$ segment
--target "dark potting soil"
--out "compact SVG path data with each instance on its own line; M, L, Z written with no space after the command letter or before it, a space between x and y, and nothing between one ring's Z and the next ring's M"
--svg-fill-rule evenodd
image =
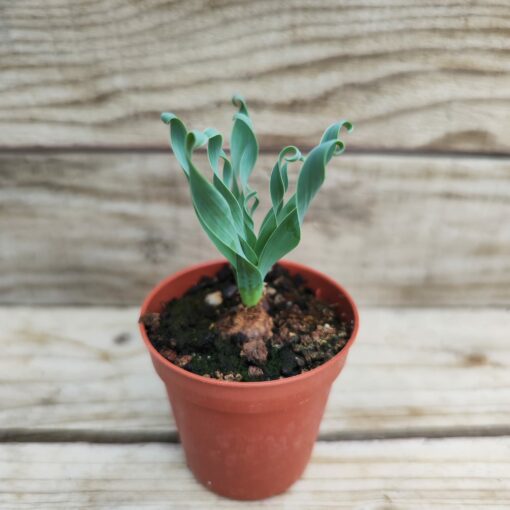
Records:
M271 380L300 374L320 365L330 359L342 349L349 339L353 329L353 324L342 319L334 307L317 298L300 275L291 276L283 267L277 264L267 276L264 298L256 308L246 308L242 305L230 266L225 266L213 277L204 277L181 297L164 304L161 314L147 314L140 318L154 347L168 360L189 371L202 376L232 381L254 381Z

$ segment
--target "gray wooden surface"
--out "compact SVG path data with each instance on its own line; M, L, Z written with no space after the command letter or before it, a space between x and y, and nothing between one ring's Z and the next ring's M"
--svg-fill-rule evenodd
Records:
M339 380L334 386L312 461L304 477L287 495L245 507L276 510L299 509L418 510L422 509L507 509L510 499L510 381L509 377L510 301L510 4L495 1L309 0L256 1L78 0L0 0L0 371L0 506L1 510L239 508L239 504L220 499L199 487L186 469L166 399L136 332L137 306L156 281L182 266L217 256L192 214L185 182L167 149L167 130L158 120L161 110L174 110L193 128L219 127L228 138L233 110L228 100L235 91L246 95L263 152L254 179L261 192L266 191L268 173L280 147L293 143L308 151L328 124L345 116L356 123L346 155L331 165L323 192L310 210L301 246L290 256L324 271L344 284L362 306L360 337Z
M170 444L89 445L53 443L32 445L20 444L6 445L0 453L4 461L0 466L0 503L2 510L17 510L29 508L44 510L82 510L86 509L117 510L203 510L237 510L246 508L252 510L341 510L364 509L384 510L419 509L455 510L460 509L507 509L510 498L510 438L451 438L447 439L415 439L375 441L317 442L311 462L302 478L286 494L260 502L236 502L215 496L198 484L186 467L180 447Z
M416 306L504 305L510 302L510 163L509 159L375 156L345 156L336 159L328 171L326 182L305 221L302 243L289 257L324 271L345 285L361 304ZM0 154L0 199L3 209L0 218L0 260L4 270L0 274L0 302L11 304L138 304L157 281L194 261L200 261L219 256L200 228L190 204L186 180L171 155L130 153L86 154L49 153L24 155ZM275 157L262 155L254 183L265 197L261 211L267 208L268 176ZM205 156L196 159L206 171Z
M166 137L158 122L159 111L174 108L198 127L217 126L225 130L230 124L229 95L240 90L251 102L255 124L266 147L279 147L290 139L309 146L318 140L326 123L348 115L360 128L353 143L360 148L459 150L508 153L510 145L509 104L509 49L510 5L502 1L480 0L474 2L411 0L374 1L304 0L207 2L200 0L177 2L150 0L97 2L57 0L2 2L1 23L2 28L0 114L3 146L32 146L166 146Z

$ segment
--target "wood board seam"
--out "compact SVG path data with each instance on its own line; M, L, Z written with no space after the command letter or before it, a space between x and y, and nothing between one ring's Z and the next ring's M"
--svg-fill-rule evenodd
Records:
M133 431L101 431L82 429L73 430L12 428L0 430L0 444L5 443L67 443L84 442L96 444L128 444L151 443L165 443L176 444L180 443L177 431L145 432L141 430ZM510 425L506 426L457 427L445 428L426 428L410 430L402 429L358 432L351 430L318 434L317 442L340 442L409 439L433 439L510 437Z
M28 146L0 146L0 155L34 155L85 154L163 154L173 155L172 151L167 147L157 145L153 146L137 145L126 146L120 145L74 145L52 146ZM387 156L408 158L409 157L442 159L440 158L457 159L487 159L510 160L510 152L498 151L493 152L452 150L445 151L431 150L399 149L365 148L353 146L348 146L346 154L357 157L374 156ZM259 151L260 155L277 155L283 146L270 146L260 147ZM300 150L305 154L314 148L307 145L300 145ZM206 153L205 149L197 149L196 154Z

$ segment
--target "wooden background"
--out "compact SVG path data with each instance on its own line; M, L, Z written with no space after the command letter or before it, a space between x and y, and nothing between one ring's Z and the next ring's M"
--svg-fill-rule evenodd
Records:
M282 497L248 507L254 509L414 509L507 508L510 491L510 4L501 0L208 0L0 0L0 353L0 506L2 510L41 509L235 509L239 504L216 498L195 484L187 470L164 391L139 340L136 326L139 303L155 282L182 266L218 256L194 218L185 181L167 147L167 128L158 120L161 110L176 111L191 128L219 127L228 137L233 110L229 98L238 91L247 98L262 150L253 181L264 196L278 148L293 142L306 152L317 142L324 128L341 117L356 123L346 154L332 163L323 189L308 214L302 243L290 257L327 272L346 286L361 305L362 331L340 380L333 389L312 460L303 480Z
M357 1L159 1L26 0L0 3L0 258L0 302L6 304L138 304L154 282L186 264L217 256L191 213L185 182L167 148L167 131L158 118L162 110L176 111L191 127L217 126L229 135L232 112L230 96L240 90L249 102L263 152L255 176L261 192L267 192L267 177L279 147L297 142L305 151L317 142L324 127L345 116L357 124L345 157L338 158L330 169L325 189L310 211L302 243L292 256L327 272L349 287L361 304L377 305L504 305L510 303L510 7L501 2Z

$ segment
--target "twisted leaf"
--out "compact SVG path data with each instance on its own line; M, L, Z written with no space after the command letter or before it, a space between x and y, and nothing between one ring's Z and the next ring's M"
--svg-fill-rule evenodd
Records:
M293 209L282 221L270 235L259 257L259 270L264 276L277 261L292 250L299 244L300 238L300 225L297 210Z
M274 213L277 219L280 211L283 205L283 201L284 195L288 188L288 179L287 168L288 162L292 162L304 159L297 147L293 146L287 146L280 152L277 163L275 165L271 174L270 183L270 192Z
M252 123L247 110L246 104L241 96L234 96L233 101L234 105L239 107L239 113L234 114L234 122L230 142L232 166L235 177L240 179L242 189L246 190L249 178L255 165L258 155L258 143L255 135L253 131Z
M301 224L312 200L324 182L326 166L334 154L338 154L343 151L344 145L340 140L333 140L322 143L317 146L308 154L299 174L296 189L296 205L300 224Z
M187 177L189 176L189 163L185 148L185 143L187 132L186 127L178 117L171 113L162 113L161 116L162 121L170 126L170 144L172 149L179 164Z
M228 204L220 192L191 164L189 177L192 199L194 207L208 228L216 237L233 250L240 251L240 246L234 220Z

